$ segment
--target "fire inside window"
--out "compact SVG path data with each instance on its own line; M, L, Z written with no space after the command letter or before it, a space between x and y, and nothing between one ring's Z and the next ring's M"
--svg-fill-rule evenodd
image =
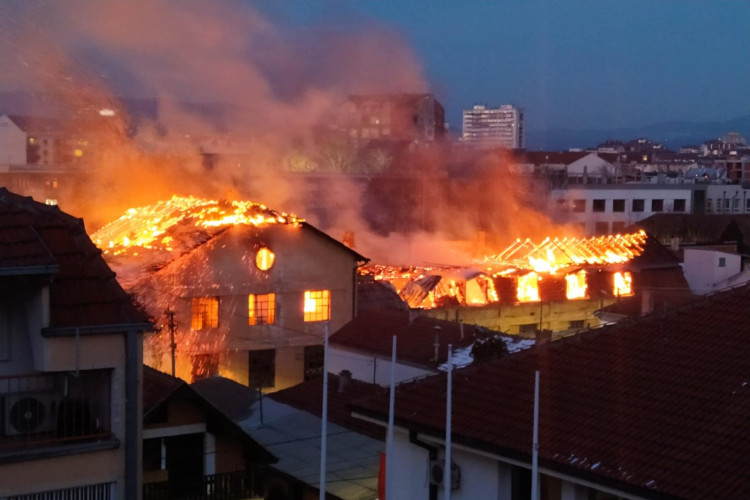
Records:
M248 307L249 325L258 325L273 324L275 321L275 296L274 292L269 294L253 294L249 295Z
M194 330L199 330L218 327L218 313L219 297L198 297L191 300L191 328Z
M587 291L586 272L583 270L566 275L566 297L569 299L583 299L587 298Z
M539 278L536 272L531 272L518 278L517 293L517 298L519 302L532 302L539 301L540 299L538 283Z
M632 284L632 276L630 272L625 271L623 272L615 272L613 276L614 284L614 289L613 289L615 297L628 296L633 295Z
M304 322L325 321L330 319L330 290L320 290L318 291L305 291L304 296Z
M255 263L257 268L263 271L269 270L273 265L275 261L275 254L266 247L261 247L256 254Z

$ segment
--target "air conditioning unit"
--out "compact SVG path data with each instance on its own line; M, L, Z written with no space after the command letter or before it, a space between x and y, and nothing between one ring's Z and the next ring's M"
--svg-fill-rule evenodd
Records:
M58 406L62 396L57 393L19 393L5 396L3 409L4 417L4 431L6 436L22 435L46 432L55 430Z
M446 473L445 460L439 458L439 460L430 460L430 483L434 485L441 486L444 484L445 474ZM451 490L455 490L460 487L461 479L461 471L459 466L455 462L451 462Z

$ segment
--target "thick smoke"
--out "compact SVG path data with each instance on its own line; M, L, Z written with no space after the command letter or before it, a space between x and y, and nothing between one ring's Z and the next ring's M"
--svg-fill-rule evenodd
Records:
M130 207L150 204L174 194L253 199L279 210L294 212L341 239L344 230L356 233L357 250L373 259L455 261L481 251L487 242L549 231L549 221L525 205L530 186L517 183L506 160L493 156L473 163L461 193L450 192L431 180L451 176L442 151L406 156L410 164L402 168L423 181L411 184L399 199L415 198L406 237L371 231L372 221L363 221L363 185L342 175L327 179L311 191L308 177L284 175L292 153L316 141L316 129L333 121L347 95L361 93L410 93L430 91L417 59L398 34L386 28L370 24L324 26L293 29L271 22L246 2L237 0L197 1L140 0L124 2L74 1L58 2L33 0L0 4L0 58L4 66L0 79L1 89L32 91L37 97L30 112L39 116L63 116L69 128L91 139L96 158L83 181L62 187L61 208L84 218L90 231L113 219ZM158 113L140 115L132 100L156 98ZM474 245L436 244L438 233L478 244ZM327 207L324 220L307 212L311 204ZM391 209L388 205L368 208L375 218ZM99 117L100 109L115 109L115 117Z

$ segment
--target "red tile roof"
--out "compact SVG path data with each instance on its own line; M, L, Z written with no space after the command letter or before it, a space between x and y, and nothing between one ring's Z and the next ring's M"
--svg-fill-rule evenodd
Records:
M750 286L701 299L682 309L655 314L555 342L500 361L474 365L454 373L453 422L454 442L530 461L532 430L534 370L540 370L540 463L589 480L652 497L663 496L690 499L725 499L750 498L750 329L748 318ZM420 381L403 384L397 389L396 422L439 436L444 432L446 374L440 374ZM386 420L387 396L358 402L356 410Z
M364 421L351 416L350 403L365 396L380 393L387 394L387 388L353 379L348 382L345 389L339 393L339 376L329 373L328 386L328 417L329 421L346 428L382 441L385 439L385 427ZM276 401L321 417L322 411L323 377L318 377L287 389L273 393L266 396Z
M273 463L278 460L261 445L239 427L225 414L216 407L206 398L181 379L174 377L144 365L143 370L143 414L145 426L150 426L153 412L162 407L170 401L190 401L203 411L208 426L207 430L214 434L221 434L231 437L244 445L248 453L248 458L259 463ZM157 419L156 426L165 425Z
M399 361L425 366L436 366L447 361L448 344L452 345L454 349L471 346L477 338L484 338L488 336L488 330L472 325L464 325L462 337L460 323L435 319L424 316L419 316L410 321L410 313L406 311L364 311L330 337L331 345L359 351L365 351L374 355L391 358L392 336L397 334L397 357ZM436 337L439 344L437 362L435 358L435 349Z
M98 327L108 325L136 324L141 328L146 328L147 319L134 305L131 299L118 284L113 273L102 258L100 250L96 248L87 235L82 221L62 212L58 208L42 204L0 188L0 275L51 274L50 291L50 328L83 327Z

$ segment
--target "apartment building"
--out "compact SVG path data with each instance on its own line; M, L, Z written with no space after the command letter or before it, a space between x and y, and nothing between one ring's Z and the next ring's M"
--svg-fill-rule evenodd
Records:
M356 140L391 140L425 142L430 143L442 139L445 132L445 113L444 108L434 95L429 94L397 94L353 95L348 98L342 109L339 126L345 128L349 136Z
M139 497L141 478L141 405L142 333L150 328L143 314L138 311L86 234L82 221L58 210L0 188L0 410L0 499L83 499L106 500Z
M740 197L729 198L732 186L722 185L677 184L597 184L593 185L581 185L566 189L556 189L551 191L548 206L549 213L559 221L579 224L586 235L607 234L618 234L629 226L654 214L663 213L701 213L708 211L709 203L707 199L709 195L725 204L729 199L732 206Z
M463 130L462 141L468 144L483 147L501 147L509 149L521 149L525 147L524 114L522 110L511 105L502 105L497 108L489 108L483 105L475 105L472 109L463 111Z

